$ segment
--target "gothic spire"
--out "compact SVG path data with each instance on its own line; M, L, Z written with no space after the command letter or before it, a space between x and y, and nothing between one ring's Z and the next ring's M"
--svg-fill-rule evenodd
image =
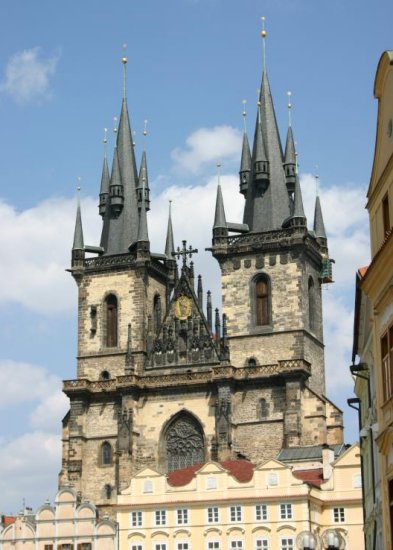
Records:
M175 252L174 241L172 222L171 215L171 200L169 203L169 212L168 219L167 232L165 248L165 256L166 256L168 260L174 261L175 259L173 253Z
M75 226L74 235L73 246L72 250L84 250L84 243L82 223L81 215L80 200L80 188L78 188L77 209Z
M287 189L290 195L294 192L295 188L295 184L297 168L296 166L297 162L296 157L296 153L291 120L291 110L292 106L291 101L291 92L288 92L288 128L285 151L284 160L284 167Z
M280 229L284 221L290 216L289 199L283 166L283 156L281 144L265 62L264 63L259 101L259 106L256 124L252 159L253 163L253 168L251 176L251 182L248 188L244 213L244 223L248 224L251 232L260 232ZM257 162L263 153L262 143L265 151L267 164L264 172L259 172L262 167ZM266 35L266 31L263 31L263 39Z
M138 243L142 242L147 243L149 242L148 232L147 217L145 201L145 190L143 186L142 190L142 194L141 199L142 199L140 212L139 215L138 232L137 241Z
M302 195L299 178L296 175L295 182L294 199L293 214L293 218L301 219L301 217L304 221L305 226L306 224L306 219L304 211L302 196Z
M219 163L217 164L218 174L218 180L216 200L215 215L213 227L213 237L226 236L228 232L226 219L221 187L220 182L220 172L221 164Z
M250 148L247 134L246 121L246 115L247 115L245 107L246 103L246 100L243 100L244 109L242 113L244 124L243 140L241 162L239 174L240 178L240 193L246 197L247 193L248 186L250 182L250 175L252 166L252 162Z
M104 218L108 202L110 179L106 152L107 136L106 138L107 129L105 129L105 134L104 143L105 149L103 165L101 180L100 192L99 197L99 214Z
M117 134L114 162L118 165L112 168L112 176L110 186L110 211L104 223L103 233L101 241L104 246L106 255L127 253L131 244L137 242L139 220L136 189L138 181L135 157L130 122L128 113L126 89L126 70L127 58L123 56L122 61L123 65L124 85L121 111Z
M314 222L313 229L315 234L317 238L322 238L326 239L327 238L323 219L321 206L319 194L317 194L316 199L315 205Z
M143 186L145 190L145 205L147 210L150 210L150 193L148 175L147 164L146 149L145 144L143 149L140 167L138 180L137 193L138 207L140 210L141 204L141 195ZM147 119L144 122L144 131L143 129L144 142L146 142L146 136L148 135L147 128Z

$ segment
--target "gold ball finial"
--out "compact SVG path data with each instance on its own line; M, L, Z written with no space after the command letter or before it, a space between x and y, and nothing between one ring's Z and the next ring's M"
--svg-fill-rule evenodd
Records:
M147 127L148 121L146 118L144 121L144 126L143 135L146 136L147 136Z
M245 117L246 117L247 113L246 110L246 106L247 100L245 99L241 102L243 103L243 107L242 116Z
M128 58L124 55L121 60L124 65L127 64ZM123 46L122 45L124 52L127 49L127 45L128 44L124 43Z
M262 29L261 34L262 38L265 38L267 35L267 33L265 29L265 25L266 17L264 16L261 17L262 25Z
M288 100L288 109L291 109L292 106L291 101L292 92L290 91L287 92Z

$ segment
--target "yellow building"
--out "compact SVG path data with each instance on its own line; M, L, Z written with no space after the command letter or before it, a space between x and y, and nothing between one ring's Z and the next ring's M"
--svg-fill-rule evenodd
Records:
M40 507L35 515L22 513L0 533L0 550L115 550L117 546L117 526L107 518L98 519L96 507L88 501L79 504L76 491L71 488L62 488L57 494L54 506L47 503Z
M359 550L363 548L362 494L359 470L359 448L356 443L335 460L333 451L326 447L323 451L323 463L292 466L272 459L256 467L244 460L234 460L220 463L212 462L175 471L165 475L150 469L145 469L131 478L130 486L118 496L117 519L119 526L119 546L121 550L293 550L297 548L319 548L321 542L326 549L333 542L332 548L347 548Z
M372 260L362 283L362 288L371 301L373 310L372 320L374 365L376 382L376 402L378 425L378 433L376 440L379 449L381 484L382 509L384 530L384 550L392 549L393 489L393 294L392 290L393 262L393 238L391 228L393 215L393 51L385 51L380 59L376 74L374 94L378 101L377 131L374 160L369 189L367 206L370 220L371 250Z

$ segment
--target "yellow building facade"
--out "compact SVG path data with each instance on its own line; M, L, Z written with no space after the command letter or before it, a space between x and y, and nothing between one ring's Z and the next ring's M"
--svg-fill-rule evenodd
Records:
M293 550L297 548L328 548L329 538L335 536L340 548L363 549L362 494L359 471L359 445L353 445L331 464L328 459L320 468L301 469L301 465L294 467L272 459L256 467L246 461L208 462L199 467L193 467L163 475L151 469L146 469L132 477L130 485L118 498L117 519L119 526L119 545L121 550Z
M383 524L384 549L388 550L392 548L393 478L393 283L393 237L391 228L393 215L393 51L387 51L381 56L377 70L374 89L374 94L378 101L377 131L374 160L369 189L367 208L369 212L372 260L362 283L362 288L371 301L373 310L371 319L373 334L373 350L376 385L376 403L378 426L376 440L379 451Z

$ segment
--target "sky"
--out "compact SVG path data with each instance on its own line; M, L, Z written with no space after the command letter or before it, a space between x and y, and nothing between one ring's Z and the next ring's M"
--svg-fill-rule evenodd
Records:
M85 243L98 245L101 223L97 207L104 148L104 127L108 128L108 158L112 158L114 117L119 117L122 92L122 55L127 54L127 95L138 160L144 147L147 152L152 202L148 220L153 251L163 252L169 199L173 201L173 218L176 246L184 239L201 251L195 256L196 272L203 274L204 288L212 290L214 304L219 306L219 269L205 248L210 246L217 178L216 163L221 161L221 180L228 221L241 222L244 200L238 192L238 172L241 147L243 99L247 99L247 126L252 137L262 64L261 15L266 17L266 60L281 138L285 140L287 125L287 91L291 89L293 130L297 144L301 182L308 221L312 224L316 185L314 175L319 174L321 200L336 283L323 288L325 329L327 394L345 412L346 442L356 441L357 415L346 406L346 399L352 396L353 383L348 368L351 362L355 271L369 261L368 217L365 207L374 149L377 103L373 96L373 82L380 54L393 46L391 27L393 6L389 0L351 2L298 0L121 0L105 1L1 0L0 29L0 314L0 513L17 513L24 504L35 508L54 497L61 464L60 427L68 406L60 381L76 377L76 286L68 272L76 205L76 187L80 184ZM141 135L147 119L148 136Z

